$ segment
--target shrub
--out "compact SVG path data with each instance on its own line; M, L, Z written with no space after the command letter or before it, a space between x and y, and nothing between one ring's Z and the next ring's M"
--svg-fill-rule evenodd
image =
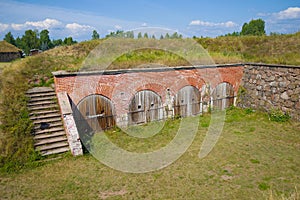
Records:
M269 118L271 121L280 122L285 122L289 120L291 118L289 114L288 113L284 113L284 112L278 109L272 109L269 113Z

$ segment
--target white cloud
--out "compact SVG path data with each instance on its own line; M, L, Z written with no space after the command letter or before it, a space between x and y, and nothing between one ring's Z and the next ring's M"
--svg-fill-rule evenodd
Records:
M194 20L192 21L191 21L189 25L194 26L199 26L214 27L225 27L229 28L232 27L236 27L237 25L237 24L231 21L216 23L212 22L208 22L199 20Z
M65 27L70 30L73 31L87 31L92 29L94 28L88 25L83 25L76 23L72 23L70 24L66 24L66 25Z
M279 12L275 14L278 19L300 19L300 7L290 7L285 10Z
M88 25L84 25L76 23L68 23L70 24L66 24L65 29L66 29L65 34L66 34L73 37L78 37L82 35L84 35L88 33L91 33L92 30L96 28L93 27Z
M62 24L61 22L55 19L50 19L48 18L42 21L29 21L25 22L25 25L30 26L41 29L48 29L59 26Z
M116 28L114 29L121 30L122 28L122 26L118 25L113 26Z
M27 28L40 29L49 29L53 28L58 27L62 24L60 21L54 19L50 19L48 18L42 21L26 21L25 23L19 24L13 23L9 25L13 30L18 30L16 31L22 30Z
M12 23L11 26L13 30L21 30L25 28L26 27L25 24L18 24Z
M143 27L147 27L148 26L147 23L144 22L144 24L143 22L141 26Z
M0 32L2 32L8 29L9 27L9 25L8 24L4 24L0 23Z

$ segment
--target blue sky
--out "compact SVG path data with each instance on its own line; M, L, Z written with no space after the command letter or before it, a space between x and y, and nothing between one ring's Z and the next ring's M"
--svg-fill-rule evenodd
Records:
M27 0L0 0L0 39L2 39L7 32L11 31L15 37L20 36L28 29L49 29L51 39L62 38L70 36L79 41L91 39L92 30L97 30L102 38L111 31L122 30L149 30L150 27L158 27L179 32L185 36L206 36L213 37L235 31L240 31L243 24L253 19L262 18L266 23L266 32L292 33L300 30L300 4L299 0L250 0L246 1L238 0L207 0L203 1L181 0L183 1L175 0L170 1L162 0L136 0L126 1L116 0L112 1L92 0L77 1L73 0L53 0L49 1Z

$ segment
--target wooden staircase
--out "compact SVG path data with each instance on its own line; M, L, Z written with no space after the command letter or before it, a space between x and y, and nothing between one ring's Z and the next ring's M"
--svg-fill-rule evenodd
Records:
M36 87L27 91L27 95L29 98L28 107L30 111L30 118L34 124L34 131L35 149L39 151L43 155L47 155L61 153L69 151L69 147L65 131L63 125L60 112L58 106L56 94L52 88L48 87Z

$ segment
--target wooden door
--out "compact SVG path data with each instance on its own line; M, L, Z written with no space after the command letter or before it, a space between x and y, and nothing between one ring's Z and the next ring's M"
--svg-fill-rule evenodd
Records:
M136 124L149 122L163 119L163 109L161 99L159 95L152 91L148 90L144 90L136 93L132 99L130 104L129 107L129 120L131 124Z
M89 126L89 128L93 130L94 131L104 130L111 127L115 126L115 122L113 112L113 107L111 101L107 98L101 95L91 95L86 97L77 105L77 109L78 111L75 117L76 121L77 121L81 124L85 124Z
M174 106L174 112L175 116L180 116L182 117L196 115L200 113L200 106L201 96L200 91L196 88L192 86L186 86L181 89L180 89L175 97Z
M234 90L231 84L227 83L220 83L215 89L213 93L213 103L214 109L218 109L222 110L227 108L234 104Z

